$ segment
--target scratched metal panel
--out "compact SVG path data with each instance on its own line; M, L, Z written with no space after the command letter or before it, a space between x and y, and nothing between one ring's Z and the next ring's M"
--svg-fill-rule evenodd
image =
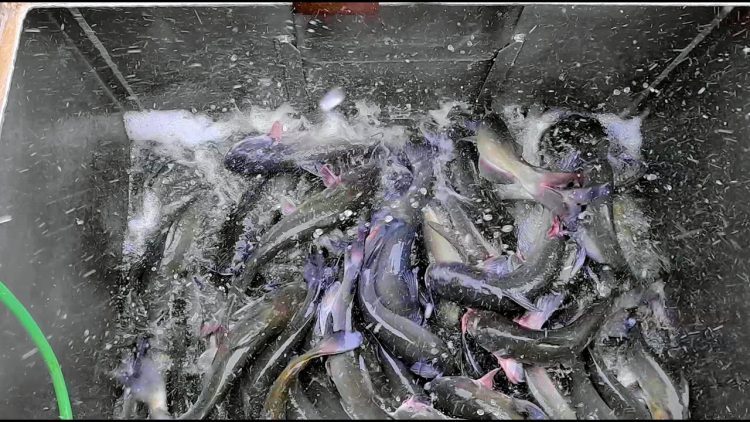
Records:
M308 87L311 98L320 98L326 90L334 86L342 86L348 94L344 107L351 106L356 100L365 99L381 106L381 116L385 119L410 119L419 113L438 108L440 101L455 100L470 102L476 98L489 67L489 61L441 61L443 62L389 63L352 63L344 65L338 63L306 64Z
M715 15L713 7L639 6L570 6L535 5L525 7L515 30L516 34L525 34L525 42L516 59L515 54L500 55L500 59L506 63L516 60L506 77L491 75L487 89L501 95L500 102L544 102L618 112L629 104L629 95L642 90L644 82L653 80L669 61L679 54L678 50L687 46L705 24L709 23Z
M409 60L414 61L453 59L489 60L507 41L506 32L513 24L519 8L504 6L450 6L430 4L415 4L399 6L382 6L377 16L334 16L323 18L296 14L297 43L305 60L317 63L324 62L399 61Z
M493 6L452 6L428 4L382 6L377 16L341 16L321 17L295 15L295 24L297 41L306 74L307 88L310 98L319 98L331 86L340 85L346 89L350 101L367 98L381 106L384 118L408 118L426 110L438 108L441 100L455 100L473 103L486 76L494 54L508 43L521 7Z
M29 309L46 334L62 365L76 417L106 416L110 413L112 392L105 371L111 369L104 364L107 325L114 314L109 295L117 280L113 268L118 264L126 218L127 192L128 142L117 105L98 82L93 71L80 60L75 47L70 44L44 10L32 10L26 19L11 84L0 144L0 258L0 277ZM47 370L38 353L32 354L33 344L8 311L0 305L0 414L4 418L57 418L57 408Z
M277 45L279 38L285 39L292 35L291 6L256 5L236 7L163 7L94 9L81 7L80 11L138 96L143 98L144 107L162 109L184 108L205 111L228 109L247 103L277 106L286 101L284 65L277 60Z

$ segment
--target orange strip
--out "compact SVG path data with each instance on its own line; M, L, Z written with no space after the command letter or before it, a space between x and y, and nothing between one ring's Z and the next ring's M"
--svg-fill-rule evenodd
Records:
M379 3L375 2L293 2L294 13L309 15L319 15L323 16L330 15L377 15L379 11Z

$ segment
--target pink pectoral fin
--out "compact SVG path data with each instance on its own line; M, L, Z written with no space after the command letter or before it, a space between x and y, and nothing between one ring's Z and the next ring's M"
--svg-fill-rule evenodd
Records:
M323 181L324 185L328 188L332 188L338 186L341 182L341 177L333 172L333 169L327 164L320 167L320 175Z
M489 372L485 375L475 381L477 384L489 389L494 389L494 378L497 373L502 368L495 368Z
M283 124L279 121L274 121L274 122L268 135L273 140L275 144L276 143L280 142L283 134Z

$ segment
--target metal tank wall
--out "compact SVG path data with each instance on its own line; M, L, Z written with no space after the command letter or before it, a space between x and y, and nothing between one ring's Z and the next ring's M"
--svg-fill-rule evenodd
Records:
M120 114L124 110L181 108L214 114L252 104L273 108L287 101L302 111L311 111L323 91L340 84L348 91L346 106L361 98L373 99L382 107L384 119L408 119L449 99L496 108L511 103L563 106L617 112L628 106L644 82L651 82L717 13L716 7L566 6L382 5L378 17L340 16L325 18L294 14L290 4L227 7L164 7L53 9L31 10L25 23L0 142L0 222L8 215L12 220L0 224L0 276L37 317L60 359L69 385L76 416L111 416L112 384L106 377L113 353L107 353L113 293L118 283L116 270L126 218L129 152ZM647 101L652 112L644 122L645 155L656 181L641 181L639 195L648 199L655 232L675 267L667 281L668 294L682 331L680 346L669 352L668 366L684 369L691 385L691 409L695 417L747 417L748 403L743 392L750 373L744 358L750 334L746 302L750 295L745 248L749 244L743 226L747 220L746 177L748 106L748 10L736 9L665 81L660 95ZM0 411L7 417L55 417L56 408L48 375L39 357L28 352L34 347L6 310L0 310Z

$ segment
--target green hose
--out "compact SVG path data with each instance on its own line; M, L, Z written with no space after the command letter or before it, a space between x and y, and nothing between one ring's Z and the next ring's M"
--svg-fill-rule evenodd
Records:
M64 420L69 420L73 419L72 410L66 386L60 365L50 345L39 327L31 315L23 305L5 285L1 280L0 282L0 301L6 305L19 321L34 342L48 368L53 384L57 400L59 410L60 418Z

